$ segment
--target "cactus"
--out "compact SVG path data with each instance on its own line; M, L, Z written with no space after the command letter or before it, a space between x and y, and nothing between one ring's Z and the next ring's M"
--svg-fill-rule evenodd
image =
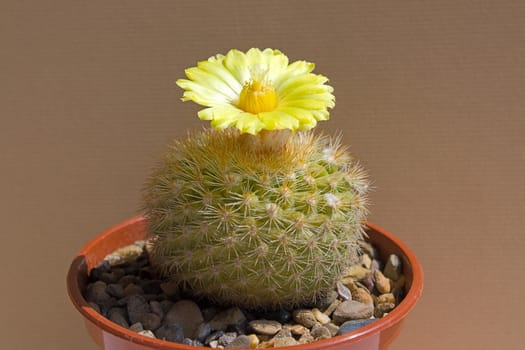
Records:
M146 191L146 212L154 239L151 254L152 261L164 274L181 283L197 296L203 296L222 303L233 303L251 308L311 303L331 289L358 249L357 241L362 237L362 224L366 211L367 180L365 174L336 139L305 132L295 134L280 152L261 152L244 147L243 136L234 130L216 131L211 129L191 134L174 144L167 155L163 164L152 177Z
M222 124L220 118L214 129L192 132L174 143L145 186L144 204L151 241L150 259L160 273L172 280L196 297L203 297L217 303L237 305L251 309L262 308L268 309L314 303L334 287L337 280L359 252L358 242L364 235L363 225L367 211L368 180L366 174L341 143L341 138L317 135L308 129L316 124L303 113L298 123L283 126L257 113L258 105L268 106L267 101L252 101L260 97L260 92L250 95L250 112L270 124L255 127L243 122ZM284 101L284 95L276 83L272 104ZM326 89L317 90L326 98L325 110L334 97ZM325 116L321 107L310 115L321 120ZM250 93L246 83L243 89L244 94ZM190 99L200 99L191 94Z

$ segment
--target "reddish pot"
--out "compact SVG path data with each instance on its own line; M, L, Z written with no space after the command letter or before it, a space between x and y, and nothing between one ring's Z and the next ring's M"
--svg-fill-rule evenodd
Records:
M149 338L117 325L99 314L89 306L82 295L90 270L102 262L105 256L119 248L145 238L145 221L143 217L137 216L113 227L98 235L79 252L70 267L67 277L67 285L70 298L75 306L84 318L86 328L99 347L106 350L148 350L152 349L181 350L199 350L198 347ZM420 297L423 287L423 273L420 265L414 254L398 239L387 231L373 224L368 224L369 242L375 245L384 260L391 253L397 254L401 258L405 275L407 279L407 295L399 305L386 316L353 332L327 339L306 344L292 346L293 350L315 350L320 349L343 350L386 350L400 332L404 319ZM209 348L199 348L203 350Z

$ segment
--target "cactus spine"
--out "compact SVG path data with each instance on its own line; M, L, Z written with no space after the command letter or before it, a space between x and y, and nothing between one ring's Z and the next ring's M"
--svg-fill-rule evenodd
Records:
M151 260L162 273L198 297L204 297L219 303L233 304L249 308L272 308L312 303L329 291L358 252L358 240L362 238L367 200L368 180L362 169L336 138L315 135L310 131L293 133L289 138L275 131L253 135L242 134L233 129L218 131L210 129L191 133L184 139L176 141L145 187L145 208L152 243Z

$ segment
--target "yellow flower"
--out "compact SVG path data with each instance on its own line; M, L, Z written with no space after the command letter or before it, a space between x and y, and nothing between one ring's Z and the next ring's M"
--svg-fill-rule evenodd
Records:
M277 50L271 49L260 50L253 47L245 53L235 49L230 50L226 55L219 54L211 57L207 60L198 62L197 66L184 70L188 79L179 79L176 84L184 89L183 101L190 100L207 107L197 113L201 120L210 120L213 127L220 130L230 127L235 127L243 133L257 134L262 130L307 130L316 126L317 121L329 119L328 108L332 108L336 105L332 87L324 84L329 80L324 76L311 73L316 65L305 61L297 61L290 64L287 56Z

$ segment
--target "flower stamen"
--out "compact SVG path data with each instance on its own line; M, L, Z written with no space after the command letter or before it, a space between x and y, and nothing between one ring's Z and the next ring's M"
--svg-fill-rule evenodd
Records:
M239 102L238 107L246 112L256 114L263 112L272 112L277 106L277 98L274 87L270 83L266 82L264 83L257 79L253 79L245 83L239 97Z

